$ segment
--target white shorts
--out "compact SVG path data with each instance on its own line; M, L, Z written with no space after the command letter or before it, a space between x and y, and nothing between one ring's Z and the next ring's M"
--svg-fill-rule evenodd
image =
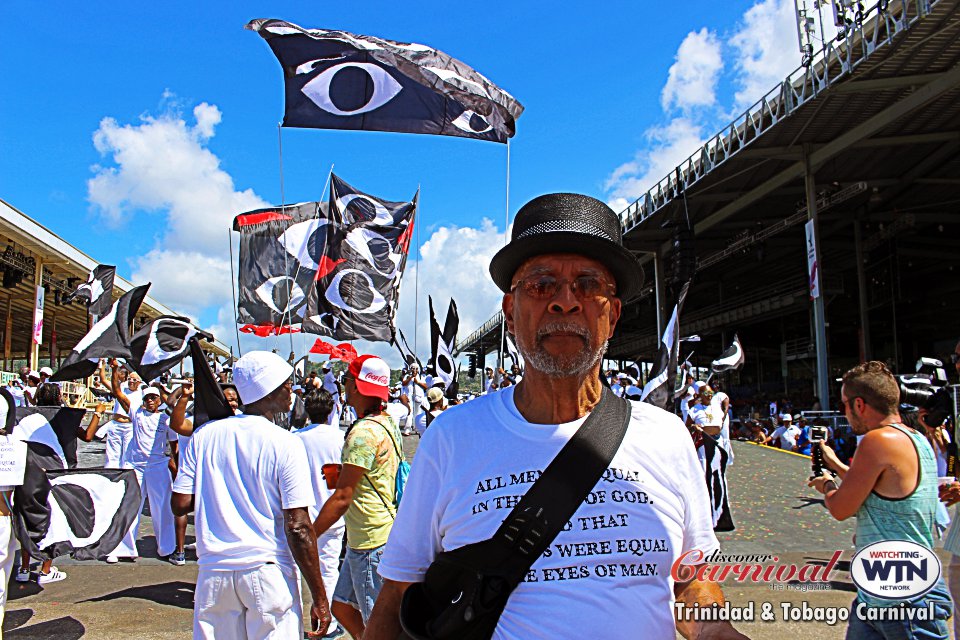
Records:
M194 638L205 640L282 640L303 638L302 607L298 575L294 570L283 569L277 564L269 563L253 569L232 571L222 571L200 566L195 593L194 622Z

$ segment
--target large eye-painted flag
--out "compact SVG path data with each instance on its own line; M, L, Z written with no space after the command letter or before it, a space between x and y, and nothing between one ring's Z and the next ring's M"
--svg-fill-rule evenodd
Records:
M188 353L190 339L197 335L212 342L213 336L194 327L188 318L176 316L162 316L141 327L130 340L131 357L126 360L146 382L152 381L181 362Z
M235 415L226 399L222 389L209 365L206 357L196 336L192 336L188 341L188 347L194 370L194 392L193 421L195 429L212 420L222 419Z
M331 221L326 203L308 202L252 211L236 216L233 229L240 233L238 272L238 321L241 331L263 337L298 331L295 326L302 321L308 294L319 274L327 274L338 263L334 257L343 235L340 225Z
M281 64L285 85L285 110L283 126L294 127L384 131L455 136L502 142L515 135L515 122L524 109L513 97L467 65L438 50L419 44L400 42L335 30L307 29L281 20L257 19L245 25L265 39Z
M22 548L36 558L53 558L67 554L79 560L92 560L110 553L118 545L136 517L140 502L140 490L133 470L107 469L76 469L76 441L85 410L63 407L13 407L12 399L4 389L0 398L0 414L6 414L5 428L12 438L27 443L24 483L14 489L13 512L15 532Z
M64 381L88 377L97 371L99 358L129 358L131 354L129 339L129 329L150 286L149 283L132 289L115 301L107 313L97 321L91 329L77 344L52 377L51 381Z
M66 296L63 301L68 302L78 297L86 299L89 313L99 317L108 311L112 303L112 298L116 268L115 266L101 264L94 268L88 276L87 280L79 285L76 290Z
M715 373L739 369L744 364L745 358L742 346L737 335L735 334L732 344L715 360L711 364L711 370Z
M331 175L330 216L340 228L339 245L331 243L326 264L332 266L329 271L317 271L315 286L308 292L305 317L302 323L303 331L340 340L392 341L394 334L394 321L401 277L405 268L415 221L417 196L410 202L391 202L359 191L335 175Z
M430 365L435 375L439 377L443 382L446 393L449 397L450 390L456 390L457 370L453 356L459 324L459 317L455 301L451 299L442 331L435 314L432 302L432 298L428 297L431 327L431 358Z
M656 360L641 394L641 400L669 411L673 410L672 403L676 375L678 365L680 332L679 331L679 315L681 311L690 285L690 280L682 286L677 303L667 324L662 337Z

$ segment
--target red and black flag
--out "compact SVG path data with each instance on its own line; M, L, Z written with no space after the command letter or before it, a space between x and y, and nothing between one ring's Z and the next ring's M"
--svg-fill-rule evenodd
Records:
M52 377L51 381L64 381L88 377L97 371L99 358L129 358L131 354L129 339L129 329L150 286L146 284L132 289L115 301L107 313L96 322L89 332L80 340Z
M282 20L256 19L245 25L266 40L282 66L285 83L285 111L283 125L290 127L384 131L458 136L504 143L515 134L515 122L524 109L513 97L467 65L438 50L419 44L400 42L335 30L305 29Z
M363 339L373 341L392 341L394 332L393 322L399 295L399 285L406 263L415 220L417 197L409 202L392 202L361 192L335 176L331 174L330 214L339 226L338 244L329 257L327 264L333 267L329 272L318 271L315 286L308 292L306 313L302 325L303 331L342 340Z
M112 303L112 297L116 270L115 266L101 264L94 268L88 276L87 280L79 285L76 290L67 295L63 300L64 304L78 297L85 299L89 313L99 317L108 311Z
M241 233L238 269L238 321L241 331L261 336L291 332L302 321L307 297L317 275L329 272L337 263L334 256L342 235L339 226L328 218L326 203L310 202L252 211L236 216L233 229Z

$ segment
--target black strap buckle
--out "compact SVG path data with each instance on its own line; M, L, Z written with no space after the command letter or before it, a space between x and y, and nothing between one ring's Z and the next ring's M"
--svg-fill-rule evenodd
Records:
M510 515L508 521L504 523L503 535L511 543L515 545L522 555L529 556L533 553L541 541L548 526L548 520L543 517L544 509L538 506L534 513L534 507L527 507L518 513L515 509Z

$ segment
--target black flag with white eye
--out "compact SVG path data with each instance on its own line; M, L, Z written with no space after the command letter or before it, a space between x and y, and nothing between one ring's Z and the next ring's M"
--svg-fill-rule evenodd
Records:
M445 321L444 328L442 332L436 317L432 302L432 298L428 296L431 326L431 359L430 364L435 376L439 377L443 382L445 390L449 391L456 388L457 370L453 355L459 323L458 313L455 301L451 299Z
M108 311L112 303L112 295L116 270L115 266L100 264L90 272L86 281L78 286L76 290L69 294L63 299L64 303L69 302L75 298L84 298L88 306L89 313L99 317Z
M194 375L194 390L193 421L195 429L212 420L224 419L235 414L226 399L222 389L208 363L197 337L192 337L189 341L189 351L193 365Z
M180 363L188 353L190 337L198 335L208 340L214 339L210 334L199 330L193 326L188 318L176 316L161 316L140 328L130 340L131 356L127 361L145 382L150 382Z
M85 410L65 407L18 407L11 436L28 444L24 484L15 488L13 510L16 535L22 547L38 558L53 558L67 553L80 560L97 559L115 549L136 517L140 500L140 490L133 470L76 469L76 442Z
M268 335L302 322L307 293L319 273L329 273L337 264L334 254L342 236L339 225L332 223L328 216L326 203L309 202L247 212L235 217L233 229L240 232L238 271L238 322L243 325L276 329L262 333Z
M690 284L689 280L681 289L675 306L663 334L657 356L641 395L640 400L669 411L673 410L672 404L678 364L680 331L679 318Z
M736 333L732 344L715 360L711 364L711 370L715 373L739 369L744 364L745 358L742 346Z
M342 340L363 339L373 341L392 341L394 333L393 321L399 296L399 283L405 267L415 221L417 196L410 202L392 202L361 192L331 174L330 208L332 217L337 217L343 235L335 252L336 260L329 262L333 269L325 273L318 271L316 286L308 293L306 315L302 325L303 331Z
M400 42L335 30L307 29L280 20L256 19L245 26L265 39L278 59L284 72L286 104L283 125L291 127L385 131L456 136L504 143L515 134L515 122L524 109L513 97L467 65L438 50L419 44Z
M115 301L109 311L99 319L85 336L76 344L71 352L51 378L54 382L86 378L97 371L99 358L129 358L131 354L129 342L129 329L150 286L146 284L132 289Z

